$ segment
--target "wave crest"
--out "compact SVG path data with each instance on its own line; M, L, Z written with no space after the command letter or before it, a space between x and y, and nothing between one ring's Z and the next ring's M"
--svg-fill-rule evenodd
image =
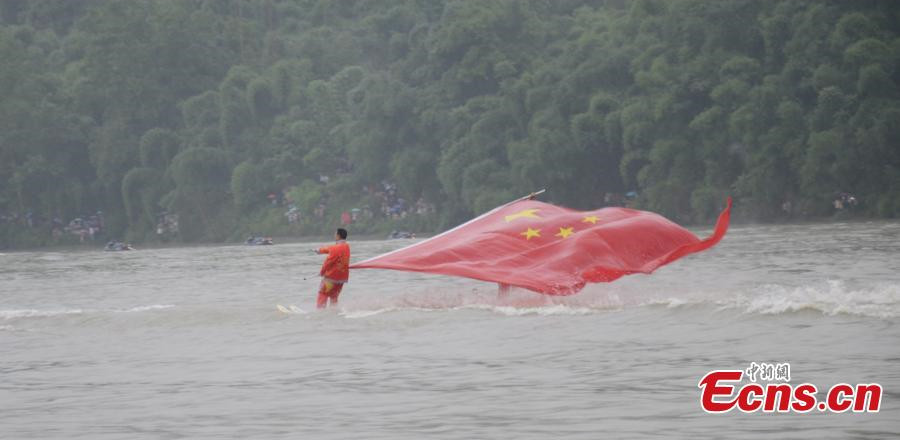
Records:
M900 316L900 285L888 284L863 288L849 288L844 281L837 280L827 280L824 286L807 286L789 287L777 285L761 286L754 294L738 296L734 306L745 309L748 313L773 314L791 313L807 310L817 311L829 316L845 314L881 318L892 318Z
M138 306L126 309L104 309L96 310L75 308L69 309L50 309L46 310L30 309L16 309L0 310L0 319L7 320L30 318L49 318L72 315L76 315L101 313L131 313L165 309L171 308L176 306L169 304L153 304L155 305Z
M685 291L670 297L660 297L640 289L621 290L609 285L602 290L585 291L578 295L567 297L550 297L524 292L518 292L504 300L485 292L458 293L444 292L411 293L377 301L361 301L348 304L349 308L342 311L341 316L351 319L364 318L393 312L419 312L481 310L505 316L520 316L583 315L608 313L612 311L662 307L679 312L703 308L752 314L771 315L798 313L812 311L826 316L847 315L887 319L900 317L900 284L886 284L852 287L842 280L831 280L811 285L795 286L768 284L729 291Z
M11 310L0 310L0 318L7 320L21 318L39 318L60 316L81 314L85 312L81 309L42 310L32 309L15 309Z

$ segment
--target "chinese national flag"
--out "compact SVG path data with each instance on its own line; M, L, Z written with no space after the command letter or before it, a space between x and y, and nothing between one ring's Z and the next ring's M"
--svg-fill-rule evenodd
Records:
M582 212L532 200L520 200L502 206L457 227L424 241L351 265L353 269L378 268L452 275L517 286L550 295L565 295L577 293L587 282L608 282L632 273L650 273L659 267L689 254L702 251L716 244L726 233L729 224L731 201L729 197L725 210L720 215L712 235L702 240L686 229L655 213L617 207Z

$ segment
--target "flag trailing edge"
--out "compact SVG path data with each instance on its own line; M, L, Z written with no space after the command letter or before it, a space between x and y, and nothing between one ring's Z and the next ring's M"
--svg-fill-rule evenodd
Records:
M533 194L498 207L456 227L423 241L351 265L352 269L377 268L460 276L486 281L512 285L551 295L567 295L577 293L587 282L609 282L629 274L649 272L689 254L703 251L717 244L727 231L730 220L731 198L717 220L713 234L702 240L686 229L655 213L624 208L612 207L591 211L577 211L533 200Z

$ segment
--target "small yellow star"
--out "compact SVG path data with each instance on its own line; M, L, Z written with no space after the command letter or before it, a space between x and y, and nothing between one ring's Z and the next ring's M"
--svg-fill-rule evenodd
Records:
M582 222L590 223L595 224L600 219L596 216L591 215L593 216L588 216L583 219Z
M571 227L565 227L567 228L560 227L559 229L559 233L555 234L555 236L558 236L563 238L564 239L573 234L574 233L573 229L575 228Z
M541 218L535 214L540 210L536 209L526 209L514 214L508 215L504 217L506 222L510 222L516 219L521 218Z
M540 229L533 229L529 227L525 232L520 233L520 235L524 235L526 239L526 240L530 240L530 238L535 237L540 237Z

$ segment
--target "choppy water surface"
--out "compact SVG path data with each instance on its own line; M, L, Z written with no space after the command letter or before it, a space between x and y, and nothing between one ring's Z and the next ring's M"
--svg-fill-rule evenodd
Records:
M900 223L850 223L846 224L736 227L712 250L680 260L650 276L630 276L611 284L591 286L574 297L552 298L519 291L503 302L496 299L496 286L461 279L377 270L355 271L336 311L312 312L320 257L308 251L313 244L289 244L264 247L227 246L157 249L115 253L93 251L0 253L0 439L54 438L510 438L884 438L900 434ZM709 415L700 409L698 381L708 370L745 368L751 362L791 362L792 383L810 382L824 389L838 382L882 384L885 388L881 413L741 414ZM400 241L351 242L355 261L408 244ZM276 304L293 304L310 313L281 314Z

